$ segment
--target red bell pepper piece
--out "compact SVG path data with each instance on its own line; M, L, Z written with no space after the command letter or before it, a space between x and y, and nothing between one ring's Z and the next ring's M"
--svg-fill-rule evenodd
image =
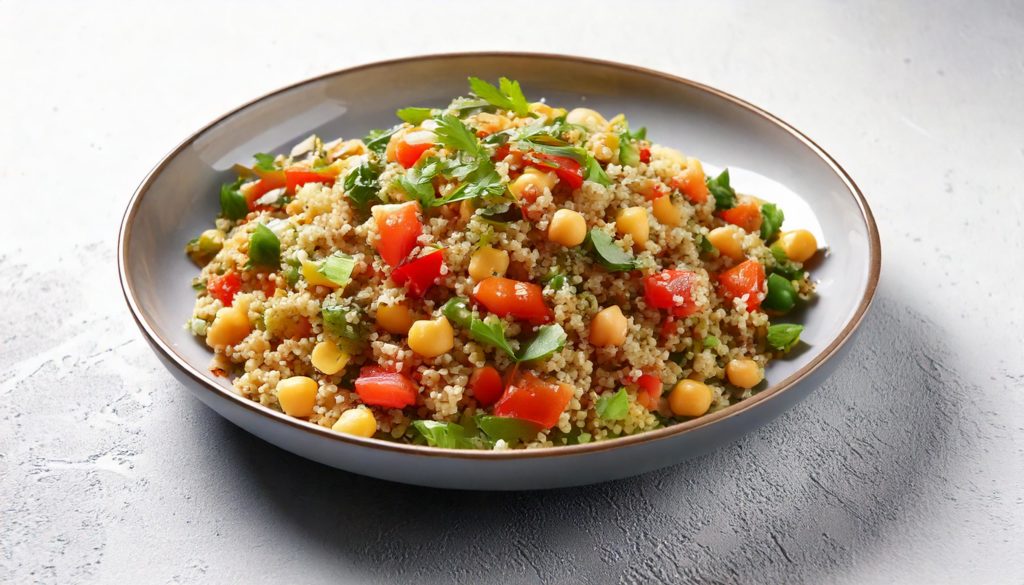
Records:
M547 168L549 168L555 172L559 179L567 184L573 189L579 188L584 183L584 174L580 163L573 159L568 157L558 156L537 152L532 152L527 157Z
M396 266L406 259L411 251L416 247L416 242L422 231L422 225L418 217L419 209L419 202L412 201L400 204L375 205L371 210L378 230L378 239L375 245L382 258L392 267Z
M388 371L378 366L366 366L361 369L360 374L354 383L355 390L365 404L390 408L402 408L415 404L418 393L415 385L408 377L401 373Z
M270 191L286 186L284 175L282 174L270 174L260 179L250 186L244 194L249 210L253 211L257 209L256 201Z
M396 284L406 287L410 298L421 298L445 271L444 254L440 249L423 256L403 262L392 271L391 278Z
M514 376L501 398L494 407L494 415L502 417L513 417L533 422L544 428L551 428L556 424L574 394L573 389L567 384L552 383L541 379L531 372L524 372Z
M639 158L641 162L645 163L649 163L651 159L651 152L650 148L646 147L639 148Z
M293 194L302 186L308 183L316 183L333 184L336 179L336 175L330 173L324 172L305 170L285 170L286 192Z
M680 317L685 317L693 314L699 310L699 306L693 301L692 290L698 280L697 274L687 270L666 270L649 276L644 279L644 298L649 306L660 309L670 309L673 315Z
M547 323L552 320L553 314L550 308L545 304L541 287L531 283L518 281L502 277L489 277L476 284L472 293L473 298L485 307L490 312L502 317L510 315L518 319L527 320L535 324Z
M719 293L729 302L736 298L740 298L747 294L747 311L754 311L760 308L763 293L765 289L765 271L763 266L755 260L747 260L724 272L719 277Z
M718 212L718 216L726 222L737 226L749 233L757 232L760 228L762 219L760 208L756 202L748 200L729 209Z
M242 288L240 274L230 271L222 275L210 277L207 283L207 292L221 301L224 306L231 306L236 295Z

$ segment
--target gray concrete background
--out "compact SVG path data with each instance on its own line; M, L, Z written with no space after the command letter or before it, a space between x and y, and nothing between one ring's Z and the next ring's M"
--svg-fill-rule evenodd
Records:
M292 7L240 2L207 9L202 2L20 5L0 1L0 195L4 217L0 251L0 583L104 583L591 582L1024 583L1024 300L1024 197L1024 4L1010 2L832 3L527 4L306 2ZM883 234L884 266L878 298L852 354L826 385L775 423L688 464L630 480L555 492L506 494L444 492L389 484L336 471L281 452L234 428L190 397L160 366L131 323L117 284L114 249L117 225L129 195L154 161L200 125L253 96L321 72L370 61L427 52L487 49L566 52L641 64L706 82L759 104L808 133L844 165L869 197Z

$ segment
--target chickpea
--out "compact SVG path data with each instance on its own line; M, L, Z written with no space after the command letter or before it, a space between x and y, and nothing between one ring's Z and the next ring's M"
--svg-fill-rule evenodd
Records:
M649 236L649 223L646 208L638 206L628 208L619 212L616 219L616 226L617 232L621 235L630 235L635 245L641 247L647 243Z
M614 305L604 309L595 315L591 323L589 338L591 344L598 347L621 346L625 341L627 333L628 323L619 306Z
M278 401L283 411L288 415L303 418L308 417L313 413L318 389L318 383L309 377L301 376L295 376L279 381L276 388Z
M407 334L415 319L411 311L404 302L399 302L392 305L379 305L376 312L376 324L386 331L393 334Z
M207 328L206 343L211 347L237 344L249 335L252 328L248 316L248 304L238 304L218 310L212 324Z
M735 386L746 389L752 388L758 384L763 380L764 376L763 372L754 360L747 358L737 358L731 360L726 366L726 376L729 382Z
M552 216L547 232L549 240L566 247L574 247L582 244L586 237L587 231L586 219L578 212L567 209L559 209Z
M742 241L742 236L736 226L732 225L725 226L713 229L707 236L709 242L723 255L736 260L741 260L744 256Z
M588 108L575 108L568 112L566 119L568 123L582 126L591 132L599 132L604 130L608 127L608 122L600 113Z
M424 357L431 358L439 356L451 350L454 345L454 331L446 317L442 316L434 320L419 320L412 324L408 334L408 345L416 353Z
M664 195L652 201L653 210L653 214L660 223L667 226L678 226L682 225L682 214L680 210L672 201L670 195Z
M521 199L525 196L529 198L535 198L544 193L545 188L549 190L553 188L557 181L557 176L553 173L545 173L533 167L528 167L524 172L509 185L509 190L517 199Z
M703 415L709 410L714 395L708 386L695 380L685 379L678 382L669 394L668 401L671 411L678 416L694 417Z
M332 430L339 433L352 435L367 438L371 437L377 432L377 423L373 414L369 409L362 407L350 409L343 412L337 422L332 426Z
M778 244L783 250L789 259L796 262L804 262L813 257L817 250L818 245L815 236L807 230L800 229L786 232L780 235Z
M471 277L478 281L494 276L504 276L509 266L509 256L508 252L488 246L484 246L475 252L471 257L468 270Z
M339 348L335 343L329 340L325 340L318 343L311 352L311 362L314 367L321 372L328 375L332 375L337 373L345 368L351 356L347 353Z
M615 157L619 150L620 144L618 135L607 132L603 132L594 135L590 138L589 143L590 149L594 154L595 159L606 163L612 161Z

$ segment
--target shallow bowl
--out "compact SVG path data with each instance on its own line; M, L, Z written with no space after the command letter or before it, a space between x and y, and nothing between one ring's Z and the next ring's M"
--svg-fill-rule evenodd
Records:
M118 255L121 284L130 310L147 340L173 375L201 401L232 422L272 444L309 459L360 474L419 485L466 489L535 489L586 484L634 475L674 464L724 444L775 418L815 388L834 370L871 303L879 274L880 248L877 230L866 201L852 180L828 154L797 130L770 114L731 95L685 79L632 66L575 57L529 54L488 53L426 56L376 63L331 73L278 90L230 112L186 139L153 168L130 200L120 229ZM308 135L358 137L370 130L395 124L394 110L410 105L441 106L467 90L466 77L472 75L491 80L503 76L519 80L528 96L568 108L584 105L609 115L624 112L634 127L647 126L651 140L701 158L710 170L729 166L734 187L778 203L786 212L786 226L810 228L828 248L828 256L813 268L820 297L799 316L806 327L802 350L767 367L767 387L749 399L695 420L641 434L583 445L499 452L450 450L351 437L282 414L233 393L228 382L209 373L210 352L183 328L195 300L189 284L197 269L183 254L184 243L210 225L218 210L218 185L233 180L232 164L249 159L254 152L281 152Z

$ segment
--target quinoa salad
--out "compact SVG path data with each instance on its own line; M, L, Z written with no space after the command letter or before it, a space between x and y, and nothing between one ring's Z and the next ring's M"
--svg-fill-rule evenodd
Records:
M526 99L519 83L501 77L497 85L469 77L469 94L441 107L409 107L397 111L398 125L361 138L325 140L312 135L284 154L257 153L248 165L235 165L238 179L219 188L220 213L213 226L188 243L185 251L201 269L192 284L198 295L187 328L213 351L211 371L232 380L233 391L264 406L343 434L444 448L501 450L581 444L645 432L702 416L748 398L765 387L764 368L799 344L803 326L785 320L785 314L813 299L814 286L803 264L818 254L818 242L807 229L783 230L784 212L777 205L734 190L728 170L706 174L700 160L652 142L621 113L609 118L588 108L565 109Z

